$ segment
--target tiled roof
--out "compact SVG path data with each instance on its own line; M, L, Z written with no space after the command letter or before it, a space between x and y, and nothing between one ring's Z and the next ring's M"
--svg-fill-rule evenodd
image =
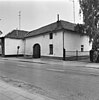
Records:
M27 31L19 30L13 30L13 31L4 36L4 37L17 39L23 39L24 37L28 32Z
M77 25L66 21L61 20L57 22L55 22L53 23L40 28L32 31L25 35L27 36L24 37L29 37L39 35L41 34L50 32L62 29L71 30L69 31L74 31L74 27Z

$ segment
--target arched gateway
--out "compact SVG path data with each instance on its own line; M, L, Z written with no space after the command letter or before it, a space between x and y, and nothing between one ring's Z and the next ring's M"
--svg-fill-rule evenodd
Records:
M41 55L40 52L41 54L40 49L40 45L39 44L35 44L33 47L33 57L36 58L40 58Z

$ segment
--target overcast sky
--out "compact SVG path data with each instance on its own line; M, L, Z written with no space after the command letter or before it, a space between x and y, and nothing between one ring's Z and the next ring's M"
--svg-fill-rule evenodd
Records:
M0 0L0 28L3 33L7 33L13 30L14 29L19 28L19 11L21 11L21 29L24 30L31 31L38 28L43 26L54 22L57 21L57 14L61 15L60 16L60 19L63 20L71 22L74 22L73 11L73 4L72 0L11 0L13 1L5 0ZM82 22L79 15L79 7L78 0L75 0L75 21L76 23L80 23Z

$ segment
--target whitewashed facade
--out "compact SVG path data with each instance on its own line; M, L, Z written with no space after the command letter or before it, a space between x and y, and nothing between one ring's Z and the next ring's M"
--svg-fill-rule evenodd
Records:
M17 39L5 38L4 43L5 41L5 55L17 55L17 52L19 55L23 55L24 51L24 41L21 39ZM20 46L18 53L17 51L18 50L17 47Z
M0 36L1 44L1 48L0 52L1 50L1 55L4 56L12 56L23 55L24 53L24 39L23 38L26 33L27 35L27 31L19 30L13 30L7 34L1 34Z
M44 34L28 38L26 38L25 43L25 55L33 55L33 47L35 44L39 44L41 48L41 56L58 57L63 57L63 46L65 50L68 51L77 51L75 50L81 51L81 45L83 45L83 51L89 51L91 48L91 44L89 44L89 37L86 35L81 35L71 31L67 31L63 32L64 31L59 31L54 33L53 34L53 39L49 39L49 34ZM51 44L53 44L53 54L48 53L50 52L49 47L49 46Z
M63 46L62 37L62 31L60 31L56 33L53 33L53 39L49 39L49 34L45 34L32 37L28 38L26 38L25 43L25 55L33 55L33 47L35 44L39 44L41 48L41 56L51 56L58 57L62 57L62 52L63 54L62 50ZM49 45L52 44L53 44L53 54L51 54L53 55L49 54Z
M83 45L83 51L87 51L91 50L92 45L89 43L89 37L86 35L82 35L78 34L75 32L65 31L64 36L64 46L67 51L77 51L75 50L81 51L81 45Z

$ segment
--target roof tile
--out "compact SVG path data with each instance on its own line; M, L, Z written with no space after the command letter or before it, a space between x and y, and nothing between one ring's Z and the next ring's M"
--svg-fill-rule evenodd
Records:
M35 30L31 31L27 34L26 35L25 37L29 37L39 35L45 33L51 32L57 30L64 29L72 31L74 31L74 27L77 25L66 21L61 20L56 22L55 22L51 24L45 26Z
M28 32L27 31L19 30L13 30L13 31L9 33L6 35L5 36L5 37L10 38L19 39L23 39L24 37Z

